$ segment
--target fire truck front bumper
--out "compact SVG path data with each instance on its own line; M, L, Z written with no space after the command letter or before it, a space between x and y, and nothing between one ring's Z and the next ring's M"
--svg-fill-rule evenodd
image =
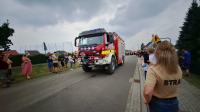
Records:
M98 65L96 66L101 65L106 65L110 64L110 60L106 58L101 59L97 58L97 59L92 60L94 61L88 60L90 61L84 61L80 63L82 65L87 64L88 65L92 65L90 66L94 65L94 66Z
M106 59L98 59L100 60L95 60L94 64L97 65L105 65L110 64L110 61Z

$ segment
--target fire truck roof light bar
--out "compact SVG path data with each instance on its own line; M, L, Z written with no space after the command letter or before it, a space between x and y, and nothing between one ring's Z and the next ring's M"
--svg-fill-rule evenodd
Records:
M79 34L79 38L81 36L88 35L101 33L105 33L107 31L103 28L99 28L97 29L86 31L84 31Z

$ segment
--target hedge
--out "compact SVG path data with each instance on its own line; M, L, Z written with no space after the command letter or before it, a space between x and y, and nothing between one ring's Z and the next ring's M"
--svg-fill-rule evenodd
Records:
M32 64L36 64L45 63L47 62L47 56L43 54L38 54L40 55L29 56L30 60L31 60ZM21 66L22 60L22 56L24 55L15 55L17 56L13 56L10 58L13 62L12 66Z

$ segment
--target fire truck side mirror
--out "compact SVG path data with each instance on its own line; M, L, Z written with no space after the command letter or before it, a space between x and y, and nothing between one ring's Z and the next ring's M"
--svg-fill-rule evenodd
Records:
M113 35L111 35L110 38L110 43L113 43L114 41Z
M111 34L109 34L107 38L107 42L109 43L113 43L114 42L113 35Z

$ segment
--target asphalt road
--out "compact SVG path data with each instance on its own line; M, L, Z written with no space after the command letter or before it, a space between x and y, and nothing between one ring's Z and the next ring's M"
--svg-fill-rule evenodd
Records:
M56 74L36 79L13 85L11 88L5 89L0 89L0 112L124 112L125 110L129 91L131 84L129 80L133 75L136 63L137 58L134 56L127 56L126 61L124 65L117 68L114 74L110 75L106 74L104 70L95 70L90 73L83 72L81 68L71 71L64 73Z

